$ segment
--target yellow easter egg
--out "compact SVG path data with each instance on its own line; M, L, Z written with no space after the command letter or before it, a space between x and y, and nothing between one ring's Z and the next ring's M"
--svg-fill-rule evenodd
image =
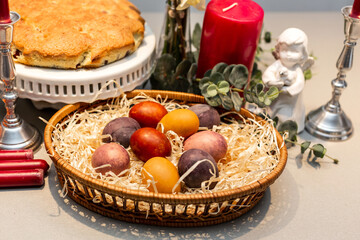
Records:
M185 138L197 132L199 128L199 119L197 115L192 111L188 109L176 109L166 114L160 121L158 127L159 130L161 123L164 128L165 133L170 130Z
M176 167L168 159L161 157L153 157L146 162L143 166L141 171L143 179L143 183L151 182L148 188L150 192L155 192L155 186L158 193L173 193L173 189L176 184L180 178ZM180 184L179 183L174 190L175 194L181 190Z

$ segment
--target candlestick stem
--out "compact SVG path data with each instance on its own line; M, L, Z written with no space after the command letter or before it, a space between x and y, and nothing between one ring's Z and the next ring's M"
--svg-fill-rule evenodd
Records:
M18 95L14 88L14 81L16 76L14 63L12 57L10 47L12 42L13 24L17 22L20 18L20 17L16 12L10 12L11 22L4 24L0 24L0 73L1 81L4 85L4 88L1 92L0 96L5 105L6 111L6 115L1 123L0 134L0 149L22 149L24 148L35 149L41 144L41 138L38 131L20 118L15 112L15 108Z
M353 63L354 48L356 44L356 42L352 42L348 40L345 40L344 47L341 53L336 65L338 70L339 70L337 77L337 78L332 81L333 92L332 95L332 99L326 104L325 109L330 112L334 113L338 113L341 112L340 101L339 103L340 97L343 91L347 86L346 79L345 81L347 71L351 70Z
M15 79L15 74L14 70L13 61L11 61L12 56L10 50L8 46L2 44L0 45L1 57L1 74L2 78L1 79L5 86L4 92L2 90L1 97L6 107L7 113L4 119L4 124L8 126L13 125L17 125L21 122L15 113L15 106L17 97L17 93L14 90L12 83Z
M353 63L354 48L357 40L360 36L360 19L350 17L351 7L344 7L342 10L345 22L344 29L345 37L344 46L336 64L338 71L337 77L331 82L333 90L331 100L327 103L319 108L309 113L306 118L306 122L305 126L306 130L315 136L327 140L346 140L353 134L353 127L350 119L349 119L341 108L340 102L340 98L343 91L347 86L346 80L346 73L351 70Z

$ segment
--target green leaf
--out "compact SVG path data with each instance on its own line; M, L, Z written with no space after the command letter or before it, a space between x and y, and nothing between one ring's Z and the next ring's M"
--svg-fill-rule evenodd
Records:
M193 79L194 81L196 77L197 68L197 64L195 63L193 63L188 71L187 75L187 79L192 86Z
M198 82L196 78L195 78L190 85L188 91L188 93L192 93L198 95L202 95L201 92L201 90L199 86L199 80ZM188 80L189 82L189 79Z
M251 89L250 87L251 94L252 92L252 97L253 103L254 103L259 106L260 105L259 100L257 96L257 88L256 90L257 85L253 86Z
M261 80L262 78L262 73L260 69L259 70L258 65L256 61L254 61L252 72L251 77L253 79L257 79ZM260 59L259 60L260 62Z
M276 127L278 125L279 121L278 115L277 117L276 115L273 119L274 127Z
M311 69L308 69L304 71L304 76L305 80L308 80L312 78L312 73Z
M246 101L250 103L253 103L254 102L253 97L253 93L251 91L245 90L244 95Z
M185 92L189 89L190 83L188 82L186 77L179 75L181 76L176 76L175 80L171 85L171 90L176 91Z
M253 71L252 74L252 79L257 80L262 80L262 71L261 71L257 69L258 70Z
M164 54L159 58L157 59L155 67L152 74L150 78L152 89L165 90L169 90L171 86L170 82L171 82L176 66L176 60L172 55L168 54Z
M237 88L243 88L246 84L248 80L248 70L245 65L239 64L234 67L231 72L228 79L231 84Z
M241 109L242 103L243 105L243 100L240 96L239 93L235 92L231 92L231 99L234 105L234 107L236 111L240 111Z
M207 95L207 90L208 86L212 83L209 82L204 84L203 84L201 88L200 87L201 94L205 97L209 97L208 93Z
M254 72L254 71L258 70L258 66L257 62L255 62L253 63L253 67L252 71Z
M210 77L210 81L214 83L214 84L218 84L219 82L225 80L223 74L218 72L214 72L216 73L212 73Z
M234 64L230 64L232 65L228 65L223 72L223 73L225 80L227 80L228 82L229 78L229 77L233 68L237 65Z
M218 95L214 97L205 97L206 102L211 106L214 107L220 106L221 104L222 103L219 95Z
M283 132L287 130L292 131L297 131L298 129L297 123L295 121L289 120L287 120L281 124L278 129L279 131Z
M201 91L205 90L206 92L207 87L211 84L213 84L209 81L201 85L200 90L203 90Z
M257 97L259 101L259 102L264 103L265 99L265 92L260 92L257 96Z
M189 70L192 65L192 64L189 60L185 59L181 61L176 68L175 76L176 75L187 76L187 74Z
M226 81L220 81L220 83L219 81L217 85L218 89L218 92L224 95L226 95L230 90L230 84Z
M201 79L199 83L199 87L202 88L202 85L203 87L206 83L210 83L211 82L209 77L205 77Z
M163 54L158 60L157 58L156 66L154 72L154 76L157 80L161 81L165 81L168 79L170 79L176 67L176 60L172 55L168 54Z
M234 106L231 98L227 95L219 95L221 99L222 106L227 110L230 110L234 108Z
M199 23L196 23L194 27L193 33L192 36L192 43L194 47L198 50L200 49L200 45L201 39L202 31L201 27Z
M193 52L196 64L198 62L199 56L199 50L197 50Z
M271 32L267 32L269 31L265 32L265 34L264 39L266 43L270 43L271 41Z
M226 63L222 62L221 62L217 64L213 67L213 68L211 72L211 74L218 73L223 73L225 69L228 65Z
M305 152L309 147L311 143L310 141L306 141L302 143L301 146L301 153L304 154Z
M264 103L265 99L265 93L263 91L264 85L262 83L258 83L251 89L253 102L260 108L263 108L267 105Z
M204 77L210 77L212 70L213 69L210 69L208 70L204 73Z
M255 91L256 95L258 95L263 92L264 86L262 83L258 83L257 85L256 83Z
M315 156L321 158L323 158L324 157L327 150L326 149L322 144L316 144L312 146L312 150Z
M254 100L256 100L253 102L257 104L259 108L263 108L266 107L265 103L263 102L261 98L257 97L256 96Z
M260 79L251 79L251 81L249 83L249 87L251 88L255 86L257 85L255 84L262 83L262 80Z
M170 82L170 90L174 90L182 92L187 92L188 88L189 88L190 84L187 77L189 70L190 69L192 65L191 61L184 59L177 65L175 73L172 78Z
M291 120L288 120L282 123L278 126L278 131L283 133L288 132L289 136L288 135L288 139L292 141L296 141L297 139L297 135L298 127L296 122Z
M273 86L271 87L270 87L268 91L266 93L266 97L270 98L268 99L272 101L276 99L279 95L279 93L280 93L278 88L274 86Z
M209 97L213 97L217 95L218 95L218 93L217 86L215 84L211 83L211 85L210 83L206 90L207 94Z
M270 106L272 102L272 100L266 95L264 95L264 99L263 104L264 102L265 106Z

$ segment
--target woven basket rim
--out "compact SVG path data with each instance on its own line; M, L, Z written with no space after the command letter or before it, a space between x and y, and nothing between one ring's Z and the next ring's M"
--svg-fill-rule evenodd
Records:
M278 165L267 175L263 178L250 184L235 189L218 191L218 192L199 194L173 194L146 192L145 191L128 189L127 188L107 183L101 180L90 177L72 166L59 156L53 147L51 138L54 128L58 122L63 120L66 116L80 109L86 109L109 101L109 99L97 101L93 103L79 103L67 105L62 108L51 117L46 126L44 132L44 141L47 152L57 168L71 176L81 183L112 195L130 197L134 199L151 200L160 200L164 202L192 203L211 202L215 200L226 200L229 196L234 197L241 197L256 192L265 190L269 186L280 176L284 169L287 161L287 150L282 137L275 129L280 149L280 157ZM163 97L167 96L170 99L182 100L190 102L205 103L205 99L201 96L193 94L169 91L151 90L134 90L125 94L130 98L142 93L154 98L159 95ZM251 113L247 110L242 108L240 113L245 116L250 116L260 120L261 118Z

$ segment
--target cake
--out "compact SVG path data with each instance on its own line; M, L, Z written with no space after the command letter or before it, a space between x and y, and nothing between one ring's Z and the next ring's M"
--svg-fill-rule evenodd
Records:
M140 12L132 3L126 0L83 0L79 1L67 0L10 0L10 10L19 13L21 18L14 26L12 49L15 62L27 65L53 68L70 69L99 67L121 59L135 51L140 45L144 37L144 19L141 17Z

